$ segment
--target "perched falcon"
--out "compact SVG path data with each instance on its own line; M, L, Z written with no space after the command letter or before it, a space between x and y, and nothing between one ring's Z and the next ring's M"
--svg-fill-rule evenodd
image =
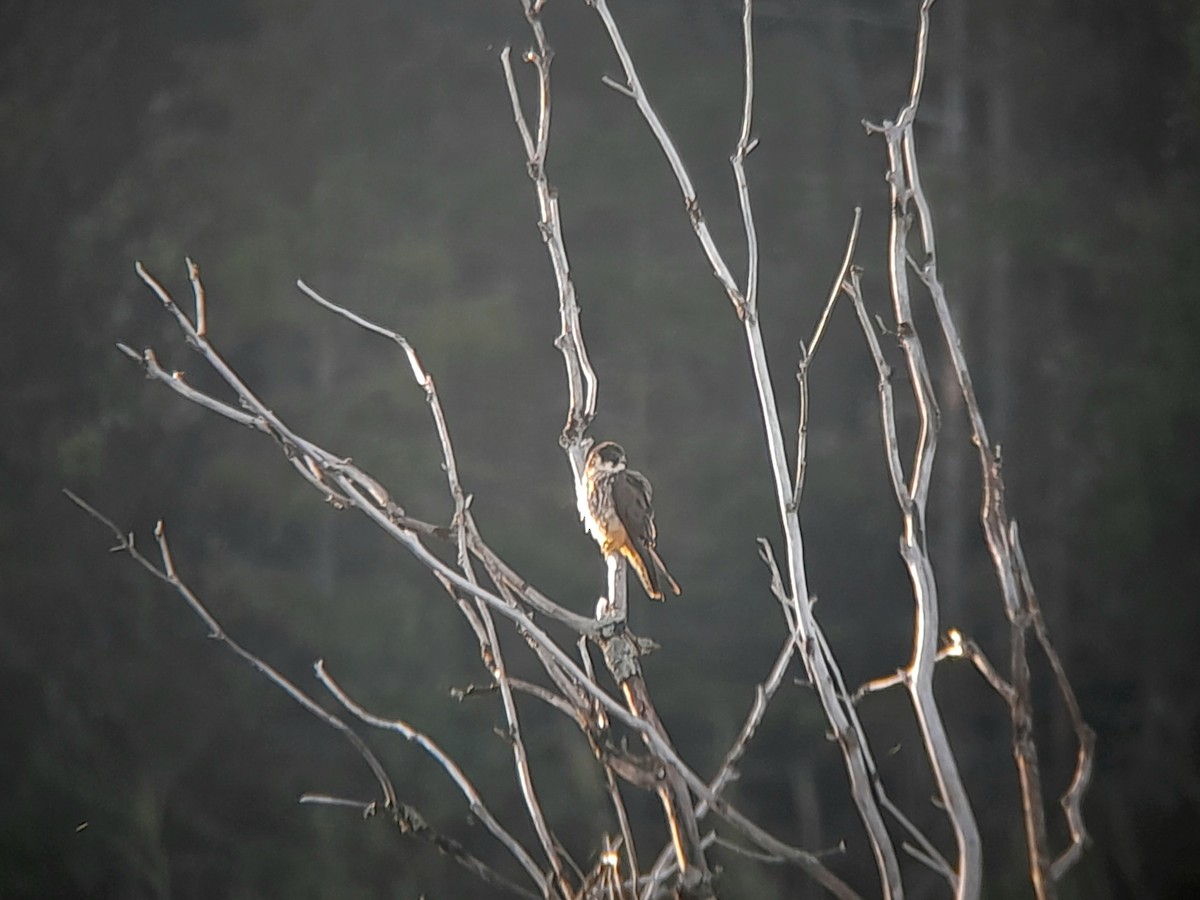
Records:
M606 556L619 552L633 566L648 596L656 600L663 600L662 581L678 596L681 588L668 572L655 548L656 538L651 485L641 473L627 469L625 452L622 447L612 441L604 441L592 447L586 459L584 473L586 496L585 524Z

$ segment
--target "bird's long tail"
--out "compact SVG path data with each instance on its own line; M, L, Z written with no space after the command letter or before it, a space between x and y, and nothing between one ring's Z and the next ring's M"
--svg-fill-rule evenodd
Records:
M681 589L679 585L668 571L663 561L654 547L649 547L648 550L654 564L654 568L657 570L655 574L663 577L672 593L677 596L681 594ZM660 598L662 593L660 588ZM657 576L655 581L658 582Z
M665 598L661 585L661 579L665 579L668 587L676 596L681 593L680 587L667 570L661 558L653 547L642 546L642 553L637 553L628 545L621 547L621 552L633 567L647 594L651 599L661 601Z
M643 555L636 552L629 545L625 545L620 548L620 552L630 564L636 573L647 595L652 599L661 601L664 597L658 584L657 573L651 560L649 565Z

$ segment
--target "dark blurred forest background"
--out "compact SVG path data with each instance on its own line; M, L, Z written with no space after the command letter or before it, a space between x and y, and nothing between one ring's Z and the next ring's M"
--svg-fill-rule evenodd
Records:
M304 300L295 278L409 336L437 379L483 534L527 577L565 605L591 612L604 571L579 522L558 436L565 408L555 292L497 54L530 44L517 0L130 0L96 3L0 2L0 795L0 898L441 897L489 895L434 851L349 811L296 804L308 789L370 799L374 783L347 745L211 641L177 597L107 549L111 537L62 498L68 486L151 543L154 520L166 519L180 569L234 636L307 686L318 657L375 712L405 716L458 755L497 811L523 819L493 700L455 701L449 690L486 679L470 634L436 582L366 523L322 504L269 443L149 385L113 345L155 346L165 364L203 382L202 367L132 269L136 258L185 298L185 254L199 263L209 292L209 337L293 427L372 471L415 516L447 522L452 514L426 405L400 353ZM1086 813L1095 844L1062 888L1073 899L1200 896L1200 693L1196 689L1200 508L1200 5L1193 0L940 2L934 8L929 77L917 133L947 281L993 437L1003 442L1010 494L1053 635L1100 742ZM664 645L645 665L660 712L688 762L710 773L735 731L784 634L753 539L778 531L739 324L702 258L660 154L631 103L599 80L620 72L597 17L578 0L551 0L544 20L556 55L551 165L601 395L594 435L618 439L655 483L661 548L686 595L653 608L634 592L633 627ZM794 411L797 343L810 334L838 264L855 204L865 207L859 254L871 309L886 311L884 145L859 125L895 115L907 93L916 20L915 2L767 0L757 5L757 148L749 163L763 253L762 311L782 409ZM853 685L906 662L912 613L879 435L874 371L850 309L839 307L813 371L809 467L803 519L817 609ZM740 3L729 0L613 2L648 89L691 168L711 227L739 269L745 255L729 164L741 111ZM810 692L797 685L778 698L744 766L735 800L785 837L811 847L849 845L829 865L865 892L876 889L838 758ZM949 665L937 677L952 735L985 835L987 898L1029 897L1006 708L969 667ZM931 521L945 616L1005 662L1007 630L976 520L978 473L958 407L947 393ZM611 823L588 749L572 725L531 708L526 732L549 814L567 847L587 865ZM879 693L860 706L894 796L922 822L938 818L906 699ZM408 800L440 829L495 859L440 771L398 738L369 734ZM1038 726L1054 839L1065 837L1055 803L1074 762L1069 723L1039 663ZM798 873L722 858L726 897L814 896ZM661 840L653 798L631 798L640 831ZM943 896L916 876L913 896Z

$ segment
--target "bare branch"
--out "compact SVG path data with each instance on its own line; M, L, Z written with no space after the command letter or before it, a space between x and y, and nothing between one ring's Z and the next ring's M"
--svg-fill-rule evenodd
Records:
M744 0L742 18L744 69L744 91L741 129L734 153L731 158L746 237L747 255L747 270L745 294L745 304L752 313L757 308L759 255L757 232L754 222L750 195L745 169L745 159L758 142L750 139L754 92L754 64L752 30L752 0Z
M193 287L195 306L196 331L198 336L204 337L207 332L206 299L203 285L200 279L199 267L188 257L186 261L190 281Z
M508 735L513 754L518 783L532 823L554 872L560 889L565 897L569 897L574 893L567 879L557 843L553 838L537 795L515 701L492 617L481 603L480 611L484 618L493 651L492 666L493 676L500 688L506 719L508 723Z
M1028 625L1024 617L1019 617L1010 623L1010 655L1013 692L1010 707L1013 747L1019 777L1032 884L1038 900L1055 900L1056 891L1050 871L1050 860L1043 799L1040 763L1034 736L1031 678L1026 647Z
M832 286L821 316L807 345L801 363L802 370L806 371L816 353L826 330L830 316L839 295L847 289L847 279L853 264L862 212L861 207L855 207L855 212L842 261Z
M486 603L489 608L514 622L525 637L533 642L588 694L598 701L607 711L643 735L655 753L663 758L673 770L681 772L685 782L704 796L707 792L706 786L683 762L678 755L650 724L630 714L618 703L592 683L549 637L527 615L445 565L417 539L417 535L400 526L389 513L364 495L357 468L332 458L324 451L294 434L250 392L205 341L195 343L214 367L227 373L226 379L251 407L263 413L273 433L289 446L298 448L320 462L322 472L346 498L348 504L356 507L409 549L423 564L457 589ZM757 842L783 847L783 852L794 852L803 858L803 852L776 841L726 803L722 801L713 808ZM176 311L169 297L157 282L145 275L167 307L175 312L189 337L192 330L189 322ZM586 633L598 626L589 622L588 627L579 629Z
M377 815L378 805L376 801L367 802L323 794L305 793L298 799L301 804L321 805L335 807L356 809L362 814L364 819Z
M778 602L788 625L789 632L795 632L797 626L795 621L794 608L789 597L775 557L773 547L767 538L760 536L756 540L759 546L759 554L764 563L768 568L771 578L770 587L772 594Z
M259 657L244 648L230 637L194 592L178 575L162 522L157 523L155 534L162 561L162 568L157 567L136 548L132 533L127 533L73 492L64 490L69 499L112 532L118 541L112 550L127 552L138 565L176 591L208 629L210 638L217 640L279 688L306 711L343 735L365 761L379 784L384 798L384 807L403 831L411 831L434 844L483 880L522 896L538 896L506 879L448 839L425 827L417 827L424 822L416 812L398 801L393 786L382 765L362 740L344 721L325 710L300 688ZM318 794L304 794L299 802L358 807L367 816L377 808L373 803L362 804Z
M883 806L917 842L919 851L907 842L902 843L902 848L929 868L944 877L952 890L957 888L958 878L953 868L927 837L903 812L887 795L883 794L880 799Z
M545 168L550 122L549 70L552 57L538 13L539 7L522 0L537 48L525 56L538 69L539 93L538 140L532 141L520 102L507 50L501 55L515 118L527 150L530 177L535 181L541 216L540 224L558 283L562 331L558 343L568 374L568 416L561 441L572 467L578 507L582 518L587 518L587 491L583 475L586 429L595 411L596 381L584 350L574 290L569 273L556 196L548 184ZM682 777L668 765L658 790L675 843L685 890L707 894L709 877L700 844L690 797ZM658 717L642 679L635 646L623 632L617 632L601 641L610 670L621 686L631 714L648 725L642 736L654 750L654 742L669 746L666 731ZM606 599L596 616L621 625L627 612L625 561L615 554L606 558L608 585ZM649 741L653 731L658 742Z
M627 564L618 554L605 557L607 588L593 618L577 615L535 589L490 549L474 521L434 379L406 337L324 298L302 281L297 285L313 302L400 346L430 406L454 512L448 527L412 519L372 475L291 430L242 380L209 342L206 291L195 262L186 260L195 309L191 318L138 262L138 274L173 317L188 343L233 391L229 400L191 386L181 372L164 369L154 352L118 345L147 375L189 401L272 438L295 470L337 508L355 507L424 565L458 606L474 633L493 684L457 691L458 699L486 693L500 696L518 787L545 859L537 859L491 813L462 769L434 740L402 720L378 717L353 701L317 661L316 675L341 705L367 724L401 734L441 766L490 833L517 861L538 892L516 885L428 826L417 811L399 802L385 772L355 732L255 656L231 641L178 575L161 522L156 530L161 566L144 558L132 539L72 493L67 496L117 535L117 547L178 592L219 641L351 742L378 779L385 809L400 830L428 840L489 883L525 896L574 900L654 896L675 872L674 894L690 899L714 897L705 850L716 843L759 862L796 864L839 899L858 896L811 852L787 845L733 807L724 795L798 654L843 758L853 801L864 826L885 900L902 900L904 888L893 830L906 854L947 880L958 900L978 900L982 885L980 835L933 690L934 666L946 657L968 658L1010 708L1033 884L1039 900L1055 897L1055 883L1078 859L1088 839L1080 808L1093 768L1094 739L1046 630L1016 529L1005 508L999 448L990 443L938 271L931 212L921 185L913 133L925 76L932 0L922 0L909 96L894 120L867 129L885 138L891 198L888 274L895 335L904 356L918 418L917 440L907 461L900 449L890 370L867 312L855 259L862 209L856 208L841 265L796 368L799 395L796 459L789 462L762 333L759 298L759 241L745 164L758 141L752 136L755 90L752 0L742 2L744 82L739 131L730 160L746 242L745 283L739 286L710 232L683 159L649 99L606 0L587 0L600 17L624 74L624 82L605 76L602 83L633 101L667 159L703 254L743 326L753 373L782 535L781 565L764 537L759 546L787 627L787 639L754 696L741 727L713 776L704 781L682 760L656 710L639 661L652 643L627 631ZM913 648L908 665L851 693L813 609L798 511L806 475L810 369L842 292L851 299L875 364L885 460L902 521L901 550L914 598ZM1005 680L975 643L952 628L940 647L938 592L927 543L926 514L941 419L910 292L910 269L929 293L963 395L984 477L980 515L1010 624L1011 680ZM550 49L541 18L544 0L521 0L534 44L522 57L536 71L536 100L523 104L508 46L499 54L506 87L537 199L539 228L556 281L560 327L555 343L563 357L568 398L561 442L570 464L581 517L587 510L584 458L592 442L587 432L597 411L598 381L588 358L558 202L546 169L551 127ZM540 804L519 715L517 693L535 698L575 721L599 763L622 838L604 834L598 861L586 875L558 841ZM954 866L886 794L856 705L865 695L894 686L906 689L958 852ZM1051 665L1079 744L1074 776L1061 801L1072 840L1057 859L1050 859L1033 718L1028 646L1030 627ZM619 780L658 794L672 841L643 876ZM512 626L544 668L546 684L512 677L502 651L498 622ZM754 846L745 848L700 831L699 823L711 811ZM300 802L378 813L377 804L310 792ZM579 638L579 659L548 633L538 613L568 626ZM599 685L588 641L598 646L621 697ZM634 730L646 749L629 750L626 735L609 731L614 721ZM430 538L454 543L453 565L432 552ZM915 224L923 253L909 246ZM621 877L622 846L629 878Z
M601 83L626 97L630 99L636 99L634 93L627 85L619 83L610 76L606 74L601 76Z
M416 809L406 804L400 804L400 808L392 813L393 822L403 835L415 837L432 845L441 853L449 857L484 882L518 896L537 900L542 896L508 879L466 850L459 842L434 830ZM379 813L379 805L374 802L365 802L322 794L306 793L299 798L299 803L342 808L350 808L359 811L364 819L374 818Z
M793 493L793 505L799 508L807 463L808 402L808 374L809 368L822 339L837 298L846 288L846 281L853 261L861 219L861 207L856 207L853 221L842 263L835 278L827 301L809 342L801 347L801 356L796 377L799 388L799 416L796 472Z
M316 676L344 708L365 723L380 729L393 731L418 746L444 770L467 800L471 812L513 856L546 896L550 895L553 889L548 875L542 872L522 845L496 820L471 782L459 766L434 740L402 720L382 718L367 711L348 696L327 671L323 660L319 660L313 665Z
M490 577L534 610L562 622L578 634L593 636L598 632L598 624L591 619L577 614L561 606L531 585L488 547L480 535L472 517L468 517L466 525L468 542L471 551L487 569Z
M548 181L546 164L551 116L550 69L552 57L539 16L541 4L521 0L536 42L536 49L529 52L524 59L537 69L539 90L538 115L535 140L523 112L511 65L509 47L502 51L501 58L516 123L526 149L529 174L535 185L539 210L539 227L548 251L558 287L561 331L555 343L563 356L568 383L569 403L568 417L562 435L577 481L582 471L583 456L587 448L580 443L596 411L598 383L588 357L580 323L580 312L563 237L556 193Z
M888 273L897 336L906 361L919 419L918 437L906 483L903 479L894 425L894 408L883 409L884 437L889 469L903 521L901 553L909 573L915 605L914 643L905 683L914 709L942 802L953 828L958 852L956 898L978 898L982 881L982 847L976 820L933 692L933 673L938 657L939 610L936 584L926 542L926 508L939 427L939 414L923 346L916 329L907 280L907 240L910 223L908 205L913 195L910 170L905 166L905 147L912 142L912 129L921 95L929 33L929 8L933 0L923 0L914 58L914 73L908 101L893 121L873 130L883 134L886 144L892 209L888 253ZM874 333L866 321L860 298L855 303L879 373L881 403L890 408L892 399L886 370Z
M449 491L455 508L453 527L456 539L458 565L464 576L476 583L472 569L465 525L469 500L459 481L456 458L452 446L447 423L432 376L428 373L410 342L400 334L377 324L321 296L302 280L297 280L297 287L318 304L369 331L390 339L402 349L409 363L414 379L425 393L443 452L443 468L446 473ZM459 604L481 645L481 651L485 659L490 658L494 652L494 635L489 636L480 616L473 612L452 589L451 594ZM374 499L387 495L380 486Z
M481 606L481 613L484 617L493 651L493 676L499 685L508 726L508 736L512 749L519 785L532 823L554 872L560 889L565 897L569 897L574 893L567 879L557 843L552 836L539 800L537 796L515 701L492 618L485 606Z
M919 862L946 878L952 889L956 889L957 877L954 871L940 854L932 855L923 847L915 846L907 842L902 842L902 849Z
M931 0L923 0L910 98L894 125L887 122L881 130L887 140L893 191L894 218L907 211L910 200L915 213L924 253L922 260L906 259L929 293L962 395L978 453L984 487L980 516L1010 626L1012 677L1010 705L1013 725L1013 744L1020 780L1033 886L1040 900L1055 897L1054 883L1078 857L1086 837L1079 805L1090 771L1093 736L1075 707L1071 715L1080 745L1075 776L1064 802L1073 841L1063 857L1051 864L1044 820L1044 806L1036 748L1031 735L1032 711L1025 634L1034 617L1030 604L1033 595L1031 579L1021 588L1014 532L1006 511L999 448L992 445L980 409L959 335L938 272L934 229L930 207L921 185L913 127L924 78ZM1060 664L1054 674L1065 699L1072 692ZM893 257L893 277L903 277L904 262ZM1057 655L1048 649L1047 656L1057 660ZM1047 637L1042 648L1050 647Z
M493 620L485 604L478 600L478 619L468 614L468 620L481 622L483 631L477 631L483 657L500 689L520 788L533 825L564 895L568 896L573 892L568 885L556 843L552 837L535 790L516 705ZM412 345L398 333L373 323L322 297L300 280L299 288L315 301L365 328L392 340L405 352L415 379L425 392L441 446L449 490L455 506L454 525L457 541L459 567L469 582L478 584L471 562L467 533L469 499L462 487L447 423L434 380L425 368Z
M960 658L969 660L991 686L1009 705L1015 698L1014 689L999 673L976 642L965 636L957 629L950 629L947 634L947 641L938 651L934 661L939 662L947 658ZM882 691L895 686L906 686L911 677L908 668L902 668L893 674L874 679L865 683L854 692L852 698L856 703L868 694Z
M976 642L963 634L957 629L950 629L948 633L949 642L939 654L939 659L948 656L969 659L993 689L1011 706L1018 699L1014 687L1003 678Z
M508 681L513 689L540 700L574 721L578 719L578 710L562 697L542 685L534 683L521 679L508 676ZM462 694L461 699L472 693L468 690ZM490 690L498 690L498 686L493 686Z
M742 846L713 834L713 842L718 845L738 855L761 862L774 865L789 864L791 860L768 853L758 852ZM818 851L814 854L820 858L824 858L845 853L846 849L845 843L841 842L837 846Z
M1067 708L1078 743L1076 766L1069 787L1060 800L1070 831L1071 843L1050 865L1050 875L1056 881L1060 880L1079 859L1089 840L1082 813L1082 801L1090 781L1094 762L1095 732L1085 721L1073 689L1057 651L1051 642L1025 558L1016 520L1010 523L1010 545L1013 549L1028 612L1039 643L1054 673L1057 687Z
M504 601L469 581L432 555L418 540L419 536L447 538L447 530L410 519L391 499L380 483L348 460L332 453L294 432L247 387L208 341L196 338L190 322L179 310L163 287L139 266L139 272L175 317L189 342L237 393L241 405L256 412L249 420L234 418L272 437L278 442L295 469L307 480L342 506L353 506L366 514L424 561L432 571L446 577L460 589L489 603L506 606ZM513 573L510 580L535 609L567 624L580 633L594 633L596 626L593 621L565 609L531 588ZM181 377L167 373L158 366L152 351L147 351L145 367L148 375L167 385L186 398L226 416L233 408L186 386ZM326 299L323 304L381 335L400 337L394 333L346 311ZM478 557L499 563L467 522L468 536L472 551ZM137 354L123 346L123 352L135 358Z
M500 57L504 71L513 109L514 119L526 151L527 156L532 160L536 157L537 151L531 131L521 105L519 93L515 83L515 77L511 65L511 45L506 45L501 52Z
M162 521L156 524L155 535L162 561L162 569L155 565L136 547L133 533L123 531L111 520L70 490L64 489L64 493L73 503L110 530L117 540L112 552L126 552L140 566L156 578L172 587L185 601L195 615L205 624L210 638L218 641L274 684L305 710L344 736L364 760L376 779L389 809L397 808L395 791L382 765L358 735L340 719L325 710L296 685L262 659L244 648L230 637L189 586L177 576Z
M425 392L442 450L449 491L455 507L454 528L457 539L459 566L465 576L474 581L466 535L466 523L469 499L463 490L459 479L456 457L453 450L447 422L433 378L424 367L416 351L409 341L397 332L379 325L323 297L302 280L297 280L297 287L310 298L322 306L346 318L367 330L387 338L397 344L404 352L409 363L415 381Z
M709 785L711 792L719 795L737 776L736 767L744 755L760 724L770 702L782 684L795 651L795 643L789 639L780 652L766 679L755 688L753 703L733 744L729 749ZM701 804L697 811L698 816L703 816L707 810L707 804Z
M601 18L621 64L627 84L622 88L606 78L606 83L618 88L635 102L655 136L675 175L680 187L686 211L696 234L713 269L714 274L726 292L739 318L743 318L747 311L747 302L719 251L702 214L693 185L682 160L648 99L627 48L605 0L591 0L591 4Z
M852 794L871 841L886 899L903 897L898 861L869 780L869 750L866 735L852 723L842 699L838 696L831 676L832 657L808 651L819 628L810 608L801 534L794 497L794 484L786 453L756 306L751 306L738 288L703 219L692 183L680 156L645 93L632 60L605 0L593 0L592 5L600 16L619 59L637 107L654 134L678 181L689 217L714 274L722 284L744 326L763 422L779 513L786 540L789 586L796 624L792 634L835 734L842 736L841 745L852 787ZM743 205L743 218L748 231L754 228ZM742 132L746 135L749 120L744 114ZM747 47L750 41L749 30L743 29ZM748 11L743 18L744 25L749 25ZM752 74L752 61L747 61L747 70ZM746 97L752 99L752 88L748 87Z
M213 350L206 337L198 333L197 329L160 283L150 275L139 260L135 265L136 272L158 297L167 311L171 313L191 346L205 357L208 363L235 392L244 405L263 419L278 439L291 444L291 449L301 449L291 441L292 435L269 409L259 401L224 360ZM195 276L198 282L198 268Z
M878 375L877 385L884 445L890 479L898 503L903 507L907 498L902 462L900 458L895 413L895 405L891 382L892 371L884 356L876 331L876 324L868 316L862 295L859 272L852 269L850 276L849 294L859 319L860 325L875 364Z

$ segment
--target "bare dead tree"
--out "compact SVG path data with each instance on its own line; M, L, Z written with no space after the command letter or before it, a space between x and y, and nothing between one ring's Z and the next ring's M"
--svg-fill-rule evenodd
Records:
M760 551L784 625L780 649L719 768L706 778L694 771L671 740L639 660L654 645L627 627L626 562L615 552L605 558L607 593L592 616L582 616L538 590L491 549L474 519L470 494L460 480L450 426L433 378L407 338L326 298L301 280L299 289L321 307L399 346L427 400L441 450L452 514L448 526L413 518L380 481L349 460L296 432L234 371L208 337L205 290L197 267L188 260L193 310L190 315L140 263L136 271L174 320L187 342L226 385L228 397L195 387L179 372L164 368L154 350L119 346L151 378L187 400L274 440L296 472L336 508L356 509L414 556L440 584L470 627L503 711L515 778L536 844L527 846L488 808L464 769L436 741L407 722L369 711L318 661L317 680L351 719L412 741L442 768L484 830L511 857L518 874L501 873L435 829L402 799L387 772L357 732L264 660L231 639L177 570L161 521L154 530L160 562L142 555L132 536L74 494L70 499L114 532L119 550L177 591L214 637L325 724L342 733L368 765L380 789L374 801L307 793L302 801L386 815L404 832L429 841L484 881L519 896L554 898L714 897L716 892L709 852L718 845L757 860L798 866L836 898L859 896L826 866L821 853L787 844L730 803L725 791L797 657L816 694L845 765L851 795L875 859L880 896L901 900L905 885L897 847L944 879L956 898L979 898L983 882L983 851L975 813L933 689L933 668L943 659L968 658L1009 706L1030 857L1030 880L1039 898L1055 896L1055 885L1079 858L1087 838L1080 807L1092 766L1093 739L1047 632L1014 521L1006 512L999 448L991 444L937 265L932 214L921 185L913 134L924 78L931 0L921 5L910 96L895 118L866 128L884 138L891 195L891 229L887 260L894 333L902 350L919 419L918 440L907 462L900 446L890 368L863 298L857 252L860 214L857 210L831 290L798 364L797 453L789 460L761 328L758 239L746 166L753 148L754 56L751 0L743 4L744 87L742 117L731 160L745 237L748 266L741 281L733 274L707 224L685 163L648 96L606 0L589 0L616 53L624 79L604 82L631 100L663 151L704 256L741 326L749 353L783 541L781 563L769 541L760 538ZM849 691L809 593L800 511L806 468L809 378L833 308L842 296L852 302L877 372L884 455L901 518L901 553L909 574L914 604L913 655L900 671ZM957 629L942 630L936 580L926 541L926 510L940 426L935 384L913 311L917 283L931 304L960 389L983 472L981 519L1011 629L1011 671L1008 679ZM560 441L569 461L582 514L587 510L584 464L598 402L598 380L588 358L556 193L545 165L551 136L551 49L541 17L543 0L521 0L533 43L524 58L537 75L530 115L506 47L499 57L538 204L538 225L556 281L568 410ZM539 797L536 775L548 762L532 758L522 732L522 709L542 703L576 724L602 772L618 836L597 834L598 863L587 873L567 854ZM956 848L950 859L887 794L855 705L865 694L895 685L905 687ZM1037 749L1033 739L1029 630L1052 668L1080 742L1075 775L1062 803L1072 841L1056 858L1050 851ZM669 842L651 854L636 846L622 791L632 787L658 795ZM501 629L513 629L542 669L544 682L514 678L501 647ZM597 650L616 694L597 673L592 651ZM572 637L556 640L542 623L549 619ZM449 544L455 561L448 564L431 548ZM631 750L620 733L638 735L643 751Z

